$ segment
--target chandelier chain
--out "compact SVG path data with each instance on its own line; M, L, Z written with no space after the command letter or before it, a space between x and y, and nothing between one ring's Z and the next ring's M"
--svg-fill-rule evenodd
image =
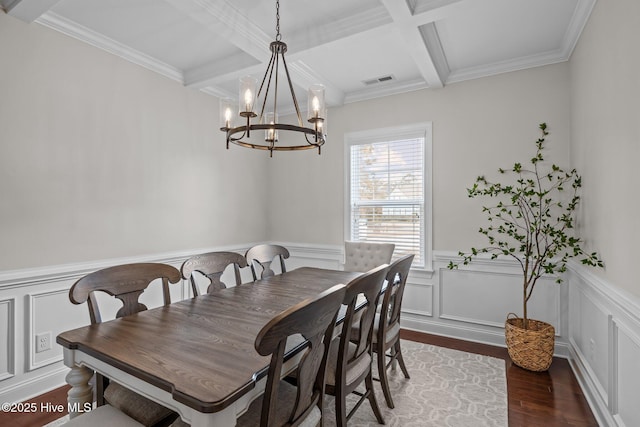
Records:
M276 3L276 41L281 41L282 35L281 37L280 28L280 21L279 4L279 0L277 0Z

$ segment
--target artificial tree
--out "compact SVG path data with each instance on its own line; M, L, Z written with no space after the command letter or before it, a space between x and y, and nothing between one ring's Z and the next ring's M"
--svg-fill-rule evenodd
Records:
M483 253L491 254L492 260L502 255L515 259L521 267L523 275L523 329L528 329L528 319L527 304L531 297L538 279L544 275L556 275L556 282L561 283L569 258L580 257L582 264L603 267L603 262L595 252L587 253L582 249L583 239L573 236L574 224L574 213L580 201L578 191L581 187L581 178L574 168L568 172L554 164L546 172L542 171L544 144L548 134L546 122L539 125L542 135L536 142L536 154L531 158L529 167L523 167L521 163L515 163L511 169L499 169L499 173L513 177L506 183L491 182L483 176L478 177L472 188L467 189L469 198L487 197L498 201L491 206L483 206L482 211L487 214L489 225L478 230L488 238L489 245L482 248L472 248L470 253L459 252L465 266L476 256ZM457 268L459 263L449 262L449 268Z

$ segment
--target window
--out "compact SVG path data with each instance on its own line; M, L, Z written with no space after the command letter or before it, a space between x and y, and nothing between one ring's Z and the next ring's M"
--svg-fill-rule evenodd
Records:
M431 175L431 123L408 127L390 128L346 134L346 194L348 199L345 223L346 239L357 241L388 242L395 244L394 259L410 253L415 254L413 266L430 269L430 243L431 193L430 189Z

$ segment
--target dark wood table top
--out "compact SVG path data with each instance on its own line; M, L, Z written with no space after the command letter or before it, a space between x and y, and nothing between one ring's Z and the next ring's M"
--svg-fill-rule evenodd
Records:
M57 342L66 348L83 352L172 394L173 399L201 412L208 413L219 411L227 407L254 387L256 379L268 369L269 357L260 356L255 350L254 341L259 331L271 318L291 306L307 298L314 296L336 284L345 284L360 274L348 272L305 267L265 279L222 290L212 295L204 295L99 324L91 325L62 333L57 338Z

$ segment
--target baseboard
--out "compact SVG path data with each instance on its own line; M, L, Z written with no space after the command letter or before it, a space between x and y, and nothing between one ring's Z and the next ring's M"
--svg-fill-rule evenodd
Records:
M571 355L569 359L569 363L589 405L597 421L599 426L615 426L616 424L600 394L593 391L598 389L598 385L593 380L594 376L592 371L583 363L583 359L577 354L575 345L570 347Z

